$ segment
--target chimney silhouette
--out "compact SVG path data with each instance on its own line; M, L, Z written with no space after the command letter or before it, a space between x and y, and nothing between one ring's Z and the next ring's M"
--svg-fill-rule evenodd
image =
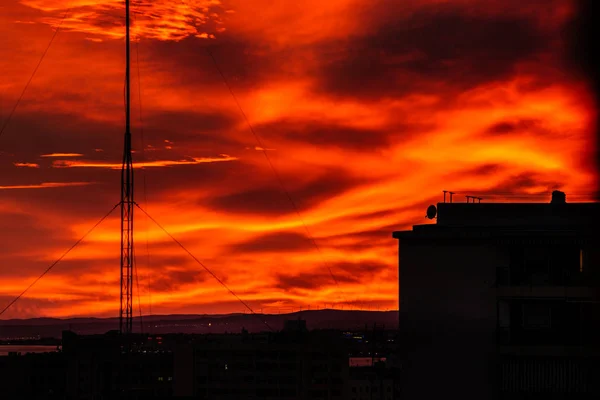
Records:
M561 191L556 190L552 192L552 198L551 203L554 204L565 204L566 202L566 195L565 193Z

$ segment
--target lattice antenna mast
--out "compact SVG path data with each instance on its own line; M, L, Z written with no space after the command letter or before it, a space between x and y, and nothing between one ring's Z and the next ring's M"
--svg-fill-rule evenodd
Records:
M132 332L133 320L133 252L134 228L134 183L132 153L130 91L130 0L125 0L126 24L126 126L124 138L124 148L121 181L121 247L120 270L121 277L120 298L120 333L127 336Z

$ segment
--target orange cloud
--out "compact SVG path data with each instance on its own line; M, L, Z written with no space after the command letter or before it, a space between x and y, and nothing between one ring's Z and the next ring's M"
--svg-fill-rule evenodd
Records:
M390 1L346 0L287 2L248 0L161 2L142 3L133 30L143 38L133 47L132 126L138 203L254 308L276 311L313 305L397 308L397 248L390 232L424 222L427 205L442 200L442 189L456 192L455 201L465 201L464 195L481 196L486 201L548 201L552 189L564 189L570 202L592 200L599 176L595 168L597 106L591 81L569 53L576 42L566 34L577 12L573 1L521 2L514 0L422 0ZM119 1L55 0L15 1L0 14L0 45L8 56L1 58L0 102L13 105L53 34L48 24L55 25L69 7L73 7L2 139L2 188L52 188L56 190L11 190L0 197L0 264L16 267L0 271L0 301L10 301L118 201L124 116L123 103L123 42L123 38L122 5ZM25 302L2 317L92 315L114 316L118 312L120 219L116 212L17 303ZM136 254L143 312L166 313L242 312L242 306L136 208ZM14 168L22 160L40 160L40 168ZM82 182L86 188L67 184L22 184L29 182ZM139 159L143 147L153 159ZM43 22L36 24L13 24L16 20ZM246 150L243 157L224 156ZM199 164L196 168L166 168ZM214 33L215 40L198 39Z
M224 31L223 22L220 15L224 13L220 0L192 0L183 2L175 2L167 0L139 0L132 3L132 36L136 38L155 39L165 41L179 41L188 37L205 38L215 39L215 33ZM61 29L66 31L79 32L94 36L85 39L99 42L105 39L120 39L124 38L123 20L124 7L122 1L108 0L89 1L81 0L64 1L60 0L20 0L23 5L55 15L42 18L40 22L54 26L61 24Z
M83 154L77 153L52 153L50 154L44 154L39 156L42 157L47 158L51 158L58 157L56 158L65 157L78 157L83 156Z
M167 167L185 165L195 165L205 163L225 162L238 160L238 158L225 155L221 155L221 157L204 157L192 158L188 160L165 160L142 162L134 162L134 168L148 168ZM76 161L58 160L53 162L53 167L58 168L93 168L116 169L121 169L123 164L115 163L104 163L85 161Z
M39 168L39 164L33 163L21 163L15 162L14 165L18 167L33 168Z
M19 189L39 189L56 188L60 188L78 186L87 186L93 183L87 182L45 182L40 184L24 185L20 185L0 186L0 190Z

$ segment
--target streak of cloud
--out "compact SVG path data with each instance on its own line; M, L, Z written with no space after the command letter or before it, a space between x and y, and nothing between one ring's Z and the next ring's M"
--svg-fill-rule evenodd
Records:
M39 164L33 163L24 163L14 162L16 163L12 163L17 167L32 168L38 168L40 167Z
M134 162L134 168L149 168L168 167L188 165L194 165L206 163L226 162L239 160L237 159L239 158L226 155L222 155L221 157L198 157L187 160L163 160L140 162ZM53 167L58 168L92 168L115 169L121 169L123 164L115 163L107 163L87 161L80 161L58 160L53 162Z
M0 190L6 190L27 189L41 189L62 188L80 186L84 186L91 185L91 182L45 182L40 184L22 185L14 185L0 186Z
M83 156L83 154L77 153L52 153L50 154L44 154L40 155L40 157L47 158L54 158L73 157L79 157Z

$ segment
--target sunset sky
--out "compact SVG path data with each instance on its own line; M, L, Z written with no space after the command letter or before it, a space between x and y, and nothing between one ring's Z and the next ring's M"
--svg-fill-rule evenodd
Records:
M479 195L486 201L549 201L553 188L567 192L567 201L590 201L596 188L595 150L596 108L592 85L570 55L577 8L568 0L301 0L133 0L132 106L137 202L256 311L283 312L307 306L397 309L397 244L390 233L424 222L427 205L442 201L442 190L456 191L455 201L465 201L464 195ZM61 28L0 140L0 310L4 307L120 200L120 167L124 127L124 8L120 0L2 0L0 8L0 127L10 113L59 24ZM89 316L117 316L119 307L119 214L115 212L1 318ZM139 211L136 215L136 254L139 282L134 283L135 315L142 314L243 312L244 307Z

